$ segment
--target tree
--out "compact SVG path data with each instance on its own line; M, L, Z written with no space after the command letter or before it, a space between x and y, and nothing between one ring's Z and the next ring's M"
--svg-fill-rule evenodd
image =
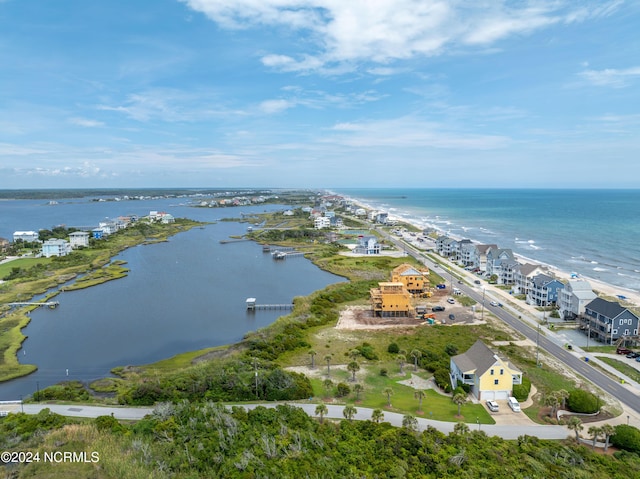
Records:
M457 416L460 417L461 415L461 406L467 402L466 394L458 393L453 396L452 400L458 407L458 412Z
M402 427L410 431L417 431L418 427L418 422L416 418L412 415L408 414L403 416Z
M543 403L546 407L547 406L551 407L551 413L550 415L555 419L557 419L557 409L559 404L559 400L557 395L555 393L551 393L544 396Z
M329 354L325 356L324 359L326 361L327 365L327 375L330 376L330 364L332 357L333 356Z
M356 402L360 401L359 400L359 394L363 392L364 388L361 384L358 383L354 385L354 391L356 394Z
M600 436L602 432L602 428L601 428L597 426L592 426L588 428L588 433L592 438L592 449L595 449L597 440L599 436Z
M357 414L357 409L353 406L344 406L343 413L344 417L349 421L352 421L353 417Z
M333 381L332 383L331 379L326 379L323 381L323 385L327 393L327 398L330 394L330 390L331 391L333 387Z
M604 424L601 428L601 432L604 437L605 437L605 441L604 452L606 452L608 448L609 444L610 437L615 433L615 431L614 427L609 424Z
M421 412L422 410L422 401L426 394L424 390L416 390L414 393L414 397L419 400L419 405L418 412Z
M391 401L390 399L393 394L393 389L389 387L386 387L383 391L383 392L387 397L387 403L390 408L391 406Z
M400 374L404 374L403 368L405 363L406 363L406 356L403 354L399 354L398 353L397 358L400 368Z
M414 361L414 371L417 371L418 365L417 367L418 360L422 357L422 353L420 350L414 349L413 349L410 354Z
M579 433L583 430L583 426L582 422L578 417L574 416L572 416L569 420L567 424L567 427L575 432L576 440L576 442L579 442Z
M377 424L381 422L384 418L384 414L382 410L378 409L374 409L372 412L372 418L371 416L372 421L376 423Z
M453 430L454 434L463 435L467 435L470 431L470 430L467 424L462 422L457 422L454 426Z
M311 364L310 368L313 369L315 369L315 355L318 353L314 350L312 349L308 351L309 356L310 354L311 360Z
M351 391L348 385L345 383L340 382L337 386L337 397L344 397L348 396Z
M361 354L361 352L357 349L353 349L349 351L348 355L354 362Z
M357 361L352 361L347 365L347 369L352 373L352 381L355 382L356 380L356 376L355 378L356 372L360 369L359 365Z
M320 422L322 425L323 421L324 415L328 413L328 409L326 405L324 404L320 404L316 406L315 410L315 414L320 417Z

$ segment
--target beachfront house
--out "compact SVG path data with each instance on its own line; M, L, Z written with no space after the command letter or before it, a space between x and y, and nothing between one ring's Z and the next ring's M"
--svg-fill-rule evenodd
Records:
M614 344L618 339L628 336L638 336L639 318L632 312L618 303L599 298L595 298L585 306L585 314L581 317L582 331L599 341L608 344Z
M16 231L13 235L13 241L15 242L20 240L26 242L32 242L39 241L39 236L38 232L32 231Z
M496 280L497 284L513 284L515 272L519 269L519 264L515 259L514 255L511 249L491 248L487 254L487 260L486 275L489 277L496 275Z
M581 279L573 279L568 281L564 288L559 291L558 298L558 311L561 318L565 320L572 320L580 316L584 315L586 305L598 296L593 291L588 281Z
M459 382L470 386L472 395L479 401L488 400L505 400L512 395L513 384L522 384L522 372L512 365L505 359L499 356L489 348L481 340L477 340L471 348L464 353L450 358L450 377L452 388L456 388Z
M401 282L379 282L377 288L370 288L370 299L374 316L379 317L405 317L412 316L415 312L411 302L411 293L409 293Z
M380 254L380 244L375 236L363 236L358 239L358 244L353 252L357 254L363 254L367 255L372 254Z
M429 269L419 270L410 264L404 263L393 269L391 275L391 282L402 283L409 293L421 295L429 288Z
M456 248L456 241L450 237L441 235L437 237L436 242L436 249L439 255L445 257L449 257L455 254Z
M496 244L479 244L475 246L473 254L472 264L474 267L476 269L483 273L487 271L487 255L490 250L498 248Z
M331 221L329 217L323 216L316 216L314 219L314 228L316 229L320 229L329 228L331 225Z
M534 264L526 263L524 264L520 264L518 269L514 274L514 279L513 294L522 294L527 295L532 286L533 279L538 275L548 273L548 270L540 265Z
M72 251L70 243L63 239L51 238L42 243L42 256L48 258L54 256L66 256Z
M464 239L458 242L457 247L457 260L461 262L466 267L470 268L475 267L475 253L476 249L475 245L470 239Z
M546 274L537 274L531 281L530 287L527 293L526 302L527 304L544 307L556 304L558 299L558 291L564 288L564 284L558 280Z
M69 234L69 242L72 249L75 249L81 247L89 247L89 239L90 233L83 231L76 231Z

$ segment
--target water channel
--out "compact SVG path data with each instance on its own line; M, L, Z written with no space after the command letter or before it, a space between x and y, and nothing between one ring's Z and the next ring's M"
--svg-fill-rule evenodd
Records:
M256 296L258 303L290 303L295 296L305 295L344 279L323 271L301 256L277 262L257 244L249 241L221 244L220 240L245 233L247 223L221 221L174 236L167 242L130 248L115 258L126 261L131 273L126 277L84 290L61 293L56 299L61 303L57 309L40 308L31 313L32 321L22 332L28 337L18 355L21 362L38 365L38 371L28 376L0 384L0 400L13 400L64 380L89 381L109 374L109 370L116 366L145 364L184 352L238 341L248 332L264 327L286 312L275 310L246 312L245 299ZM185 207L171 214L203 220L211 220L213 215L231 217L240 210L226 207L224 213ZM263 211L264 207L244 207L242 212Z

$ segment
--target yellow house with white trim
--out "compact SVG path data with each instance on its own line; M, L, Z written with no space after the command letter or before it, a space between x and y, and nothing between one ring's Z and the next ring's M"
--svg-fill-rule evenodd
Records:
M485 345L482 341L478 340L469 350L462 354L450 358L450 375L452 387L455 389L459 381L464 384L471 386L471 393L479 400L505 400L512 395L513 384L522 384L522 373L505 359L500 357Z

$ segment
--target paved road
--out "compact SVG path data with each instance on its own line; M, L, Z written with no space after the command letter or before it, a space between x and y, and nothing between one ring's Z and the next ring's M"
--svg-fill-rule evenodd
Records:
M505 308L489 306L489 299L485 298L485 307L500 319L532 341L538 340L539 347L556 358L568 367L602 389L622 403L626 407L640 415L640 397L638 393L613 380L586 362L575 352L570 352L562 347L562 341L556 337L555 333L548 330L538 336L538 331L522 320L510 313ZM384 236L398 247L429 267L434 268L436 263L425 258L421 251L382 231L377 230ZM482 305L484 294L464 283L456 285L464 293Z
M138 420L153 412L153 408L147 408L95 406L77 404L71 405L49 404L25 404L21 406L26 414L36 414L46 408L57 414L73 417L92 418L111 415L118 419L125 420ZM474 423L467 423L471 430L481 430L491 436L498 436L505 439L516 439L522 435L535 436L542 439L551 439L555 440L564 439L572 433L564 427L560 426L532 425L485 425ZM422 431L428 427L432 427L446 434L452 433L455 423L417 418L418 424L418 430ZM384 412L384 421L401 428L404 416L398 413ZM327 405L328 412L324 417L338 419L344 419L343 412L345 406ZM310 417L316 417L315 410L317 404L311 403L289 403L290 405L302 408ZM358 408L354 420L370 420L373 410L368 408ZM238 404L247 409L252 409L260 405L270 408L276 407L277 403L266 403L262 404Z

